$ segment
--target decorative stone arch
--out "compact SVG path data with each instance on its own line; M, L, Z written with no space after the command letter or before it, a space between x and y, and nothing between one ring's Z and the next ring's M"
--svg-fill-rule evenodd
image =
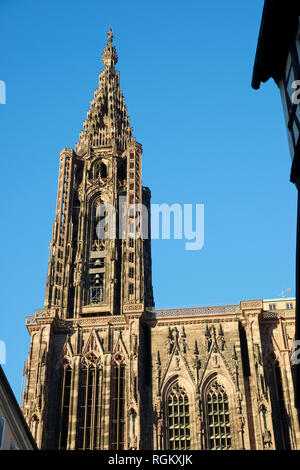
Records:
M62 370L69 364L72 369L73 356L73 352L69 343L67 339L65 343L65 344L57 360L56 365L56 369L57 371Z
M85 351L82 354L80 358L80 371L82 368L91 369L89 368L94 368L101 371L102 373L103 365L103 356L102 351L95 347L94 349L87 347ZM92 331L86 343L86 346L88 346L88 343L93 333L93 331Z
M91 188L87 195L87 202L89 207L99 203L106 204L108 204L109 194L106 190L101 190L103 189L98 186L96 187Z
M91 358L91 361L100 360L103 358L104 353L102 344L97 332L93 327L90 332L85 341L82 351L82 356L88 359L90 355L96 356L93 358Z
M112 210L107 209L109 216L105 217L103 209L99 213L99 207L107 204L108 199L107 195L100 193L99 187L92 189L87 198L86 215L87 222L85 226L85 232L84 237L87 241L84 247L84 260L86 264L85 274L82 276L83 282L83 289L81 294L83 305L98 304L103 302L109 303L110 290L109 275L109 271L106 261L105 250L108 252L110 235L106 237L105 226L110 230L114 225L111 221L111 216ZM100 271L95 270L94 268L100 268Z
M123 361L125 365L127 365L129 358L129 354L125 345L122 335L122 331L119 331L119 334L115 341L111 358L112 364L114 360L115 361Z
M90 233L93 229L93 218L97 210L97 207L108 203L105 200L105 198L102 193L100 195L99 190L99 188L95 188L89 195L87 199L87 214L89 223L88 224L88 230Z
M126 366L127 364L126 357L124 353L120 351L118 351L113 354L111 362L113 367L113 365L119 365Z
M97 156L99 157L95 158L91 165L90 171L89 174L89 179L97 180L100 178L105 180L108 176L110 168L109 167L109 163L107 159L100 157L102 156Z
M102 358L101 358L99 353L95 351L88 351L81 359L80 363L81 367L85 367L89 368L94 367L102 370Z
M103 239L104 245L106 240L111 238L115 238L114 234L116 230L116 214L115 209L111 203L109 197L109 193L104 190L102 190L100 194L99 187L92 189L87 198L87 216L88 220L87 229L87 233L93 233L94 229L93 224L94 218L98 210L97 208L101 205L105 205L107 206L106 210L105 208L106 218L108 222L108 231L106 237L99 237ZM101 213L101 217L105 216ZM98 233L100 228L98 227Z
M269 329L269 334L267 340L267 347L266 347L264 352L263 359L264 364L267 363L270 365L273 365L275 359L279 364L284 366L283 361L283 357L279 346L274 336L273 332Z
M198 447L196 433L196 418L197 420L196 411L196 390L195 386L189 378L181 374L175 373L170 376L162 387L161 399L162 401L162 415L159 420L158 427L161 427L162 443L163 448L167 450L169 449L169 444L168 401L170 394L175 386L177 385L182 388L187 397L188 401L189 422L190 438L190 449L197 449Z
M225 395L227 396L228 402L228 420L230 424L231 448L236 449L240 448L237 425L237 397L241 402L241 395L237 392L234 384L229 378L222 374L214 372L207 375L202 384L200 392L202 407L202 416L203 424L202 428L204 433L203 439L205 448L210 450L209 437L209 424L210 414L209 416L210 404L208 401L208 397L212 392L213 387L216 384L220 391L220 400L217 404L220 410L223 408L225 412L226 405L225 400ZM227 439L228 443L229 439Z

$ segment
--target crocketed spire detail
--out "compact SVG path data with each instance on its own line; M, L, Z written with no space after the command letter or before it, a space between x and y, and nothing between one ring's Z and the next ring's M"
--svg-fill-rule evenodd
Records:
M85 154L89 147L100 147L115 146L121 152L126 150L128 144L132 139L132 131L123 94L119 84L119 72L115 70L115 66L118 60L116 49L113 43L113 33L111 27L108 34L108 39L102 55L103 69L99 76L99 86L94 93L94 97L92 101L77 144L76 151L79 155Z

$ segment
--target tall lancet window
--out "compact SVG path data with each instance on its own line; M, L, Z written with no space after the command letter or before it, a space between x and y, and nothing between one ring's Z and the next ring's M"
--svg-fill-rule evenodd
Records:
M90 225L91 231L91 239L89 258L88 285L88 290L87 295L89 304L97 304L103 302L104 298L104 284L105 262L104 240L101 236L101 230L99 230L100 219L104 217L104 215L100 217L100 208L101 202L98 202L91 207L91 221Z
M81 366L80 375L79 405L78 416L77 448L83 450L100 450L101 418L101 369L97 363L97 359L92 353L88 360L84 360Z
M101 212L100 207L102 203L103 202L99 202L99 203L93 205L92 209L91 210L91 219L90 223L91 231L91 250L97 250L102 249L104 240L103 241L103 236L104 234L102 233L104 228L101 224L101 219L103 219L104 215L100 216Z
M175 383L169 392L167 398L167 437L169 450L186 450L191 448L190 425L190 413L188 396L184 388L177 383Z
M232 448L232 444L230 426L230 422L229 403L228 396L223 386L216 379L210 386L207 392L206 398L207 414L208 444L209 450L228 450Z
M71 395L71 391L72 369L68 362L64 367L63 384L62 396L61 407L61 421L60 428L59 445L59 449L62 450L67 449L67 442L69 426L70 404Z
M119 356L115 358L112 368L112 372L111 399L111 426L110 449L113 450L123 450L125 445L125 365L122 357Z

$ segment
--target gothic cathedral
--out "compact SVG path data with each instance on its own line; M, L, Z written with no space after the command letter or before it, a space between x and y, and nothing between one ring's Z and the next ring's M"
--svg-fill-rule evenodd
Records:
M293 370L291 356L295 325L294 300L281 299L241 301L239 305L171 310L154 310L151 268L151 238L142 236L141 225L150 231L150 189L142 186L141 170L142 147L133 136L116 68L117 56L111 29L102 56L103 70L75 150L66 147L60 154L57 202L48 268L44 308L25 320L31 339L30 349L25 368L26 379L22 407L25 418L40 449L79 450L185 450L300 449L299 419L293 404Z

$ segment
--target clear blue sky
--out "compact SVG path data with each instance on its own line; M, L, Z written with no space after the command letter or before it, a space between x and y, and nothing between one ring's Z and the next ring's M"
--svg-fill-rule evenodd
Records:
M22 368L30 346L30 338L25 326L25 316L34 314L34 310L43 307L49 246L55 212L59 155L62 148L75 146L102 68L101 55L107 38L106 33L112 24L119 60L117 66L135 138L143 144L143 184L151 188L153 203L205 204L205 246L198 252L184 250L185 241L154 240L152 245L153 279L156 308L167 308L234 304L244 299L277 297L282 289L291 288L290 295L294 295L294 266L296 222L296 190L289 181L290 159L279 92L273 82L266 83L258 92L251 89L251 77L263 4L263 0L239 1L169 0L146 2L137 1L65 0L0 0L1 80L5 81L7 89L7 105L0 105L2 178L1 183L1 306L0 338L7 346L5 372L18 399L20 395Z

